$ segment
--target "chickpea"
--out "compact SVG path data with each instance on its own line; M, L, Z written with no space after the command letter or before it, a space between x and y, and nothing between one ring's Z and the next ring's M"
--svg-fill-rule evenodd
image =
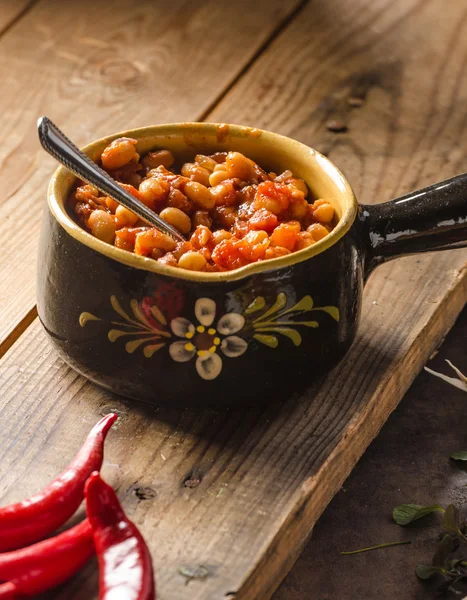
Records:
M168 169L172 166L174 162L174 158L171 152L168 150L163 149L158 151L150 152L141 160L142 164L149 169L153 169L162 166Z
M88 221L88 226L90 229L92 234L99 239L110 244L113 244L115 236L116 229L114 217L105 211L97 209L90 214Z
M139 187L139 191L141 195L141 200L150 208L154 209L156 204L164 201L168 196L170 189L170 184L165 180L160 177L154 177L142 181Z
M209 186L210 171L196 163L185 163L182 168L181 172L182 176L201 184L205 186Z
M253 162L249 159L239 152L228 152L226 160L227 172L229 173L229 177L234 178L238 178L245 181L249 181L255 175Z
M311 233L315 241L318 241L322 239L327 236L329 232L326 228L326 227L319 223L314 223L307 228L307 232Z
M208 210L214 207L215 203L214 199L211 195L207 187L197 182L193 181L189 181L185 184L184 191L187 197L191 200L198 206L203 209L207 209Z
M215 170L209 177L209 184L212 186L216 186L222 182L223 181L229 178L229 176L226 170L224 169L220 169L222 170Z
M117 227L120 228L126 226L134 226L137 222L139 218L137 215L122 205L118 205L115 212L116 222Z
M136 151L137 140L130 138L118 138L106 147L102 153L101 158L103 168L110 171L118 169L133 160L138 160L139 156Z
M232 238L232 234L224 229L219 229L221 230L213 231L212 235L215 245L219 244L221 241L230 239Z
M195 162L197 163L206 169L211 173L213 172L215 168L218 163L212 158L204 155L198 154L195 158Z
M161 211L160 216L162 218L168 223L173 226L179 231L183 234L187 234L191 229L191 221L187 214L181 210L177 208L173 207L167 207Z
M181 256L178 262L178 266L184 269L194 271L201 271L205 268L206 264L206 260L203 255L198 252L193 251L189 251Z
M192 223L193 229L200 225L202 225L210 229L212 225L212 219L209 215L209 211L196 211L192 218Z
M334 217L334 209L331 204L325 202L320 205L313 211L313 215L314 219L320 223L330 223Z

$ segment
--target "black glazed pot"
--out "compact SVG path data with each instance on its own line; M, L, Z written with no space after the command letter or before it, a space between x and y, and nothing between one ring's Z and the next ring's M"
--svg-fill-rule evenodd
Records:
M164 265L105 244L76 225L66 211L65 201L76 179L65 168L58 168L50 183L39 251L37 299L39 316L55 348L72 367L101 386L128 397L153 403L175 406L221 407L267 403L323 374L345 354L353 342L358 325L364 281L374 267L389 259L410 253L467 246L467 176L460 176L381 205L359 206L347 181L330 161L317 152L293 140L272 133L246 127L196 123L155 126L126 132L93 143L83 150L96 160L110 140L123 135L137 138L139 153L162 147L169 149L183 161L199 152L238 150L272 171L289 170L306 181L314 196L331 200L340 221L331 234L311 247L285 257L246 266L228 273L195 273Z

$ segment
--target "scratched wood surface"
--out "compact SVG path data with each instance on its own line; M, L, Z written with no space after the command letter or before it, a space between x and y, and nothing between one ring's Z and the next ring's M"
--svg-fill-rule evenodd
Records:
M366 287L361 333L347 358L327 377L284 401L283 407L229 414L180 412L137 406L102 391L66 367L50 348L37 321L25 327L24 315L33 309L32 263L7 280L18 297L7 300L14 309L8 316L25 329L0 362L0 420L0 497L3 504L37 491L66 464L99 414L115 407L123 414L119 427L110 434L104 474L117 489L127 511L141 527L154 557L161 600L217 600L223 598L268 600L292 564L323 510L451 325L467 300L466 251L459 251L401 259L377 269ZM467 6L435 0L362 1L318 0L301 4L294 14L272 9L269 38L263 31L259 46L246 52L241 69L233 58L229 77L208 99L204 88L191 98L172 96L160 121L202 116L210 120L239 122L267 128L295 137L325 152L344 170L362 202L378 202L461 171L465 156L462 140L465 136L467 81L462 75L467 51ZM55 45L69 45L70 32L55 37L41 28L52 2L39 2L0 41L0 49L26 23L44 37L42 60L51 65L44 78L67 72L66 84L60 87L67 109L56 106L63 126L81 142L100 129L99 115L77 101L75 95L89 104L96 88L86 92L95 65L71 69L69 56L60 68ZM133 88L121 101L111 84L108 97L100 87L98 97L110 107L100 132L148 122L152 114L144 102L153 85L140 93ZM21 203L28 202L33 185L42 186L53 166L38 155L29 154L9 214L17 214ZM97 574L94 562L63 589L46 596L61 599L96 598ZM178 571L181 565L205 565L210 576L186 582ZM325 127L330 119L343 121L349 131L336 135ZM121 14L113 14L117 38L129 3L118 2ZM17 139L15 148L26 150L34 135L24 126L24 136ZM237 52L237 40L222 39L225 56ZM19 51L18 60L33 64L32 49ZM200 70L212 69L202 52L198 46ZM35 222L27 255L32 254L38 226ZM43 107L39 102L31 111L31 123ZM362 99L359 109L349 106L350 97ZM2 162L2 181L11 175ZM75 27L74 20L61 16L65 25ZM4 331L16 333L16 325L9 323ZM128 109L143 103L142 114ZM128 47L138 35L126 37ZM437 31L435 47L430 32ZM67 113L77 106L78 116Z

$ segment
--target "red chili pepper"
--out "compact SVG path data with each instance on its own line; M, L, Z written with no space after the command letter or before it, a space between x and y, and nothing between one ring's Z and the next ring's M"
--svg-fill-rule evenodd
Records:
M143 537L137 528L126 516L113 489L101 479L97 471L91 475L85 487L86 505L88 517L92 527L100 574L100 587L99 600L108 600L118 597L127 600L155 600L155 587L151 556Z
M23 549L0 554L0 580L9 582L0 587L0 598L7 598L8 595L1 596L3 586L7 590L7 585L11 586L12 598L34 596L50 589L65 582L87 562L94 552L94 544L92 530L89 521L85 521L61 534Z
M105 417L92 429L80 451L64 472L52 482L40 493L26 500L0 509L0 552L20 548L44 538L53 532L70 518L76 510L84 497L84 488L86 481L92 472L100 470L103 460L103 446L107 433L118 417L116 414L110 413Z
M18 591L15 585L10 582L6 582L8 583L0 584L0 600L15 600L19 597L18 595Z

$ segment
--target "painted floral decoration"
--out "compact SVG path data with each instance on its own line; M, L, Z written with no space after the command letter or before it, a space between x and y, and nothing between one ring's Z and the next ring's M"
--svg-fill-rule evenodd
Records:
M268 306L264 297L258 296L240 313L231 312L224 314L216 321L216 302L207 297L196 300L194 307L195 323L184 317L177 316L168 323L164 314L151 297L144 298L140 303L134 299L130 300L131 314L123 308L116 296L111 296L110 301L113 309L120 319L111 322L112 327L108 330L108 339L112 342L125 338L125 349L130 355L142 347L145 358L150 358L158 351L168 345L168 351L171 358L177 363L187 363L196 357L195 368L200 377L205 380L213 380L221 373L223 366L223 357L234 358L242 356L248 348L249 341L254 340L270 348L277 348L279 344L279 335L289 338L296 347L302 344L302 336L298 328L318 328L320 324L314 319L297 320L296 318L317 311L326 313L336 321L339 321L339 312L336 306L315 307L312 297L308 295L289 308L287 295L281 291L272 305ZM101 321L102 319L88 312L82 312L78 320L83 328L89 321Z
M201 378L208 380L215 379L222 370L222 359L220 353L222 353L227 357L239 357L247 350L248 344L243 338L234 335L242 330L245 324L245 318L239 313L227 313L219 319L215 327L213 325L216 314L216 303L207 297L196 300L194 311L198 324L194 325L188 319L180 317L171 320L171 329L174 335L183 340L173 342L169 348L170 355L175 362L187 362L196 356L196 369Z

